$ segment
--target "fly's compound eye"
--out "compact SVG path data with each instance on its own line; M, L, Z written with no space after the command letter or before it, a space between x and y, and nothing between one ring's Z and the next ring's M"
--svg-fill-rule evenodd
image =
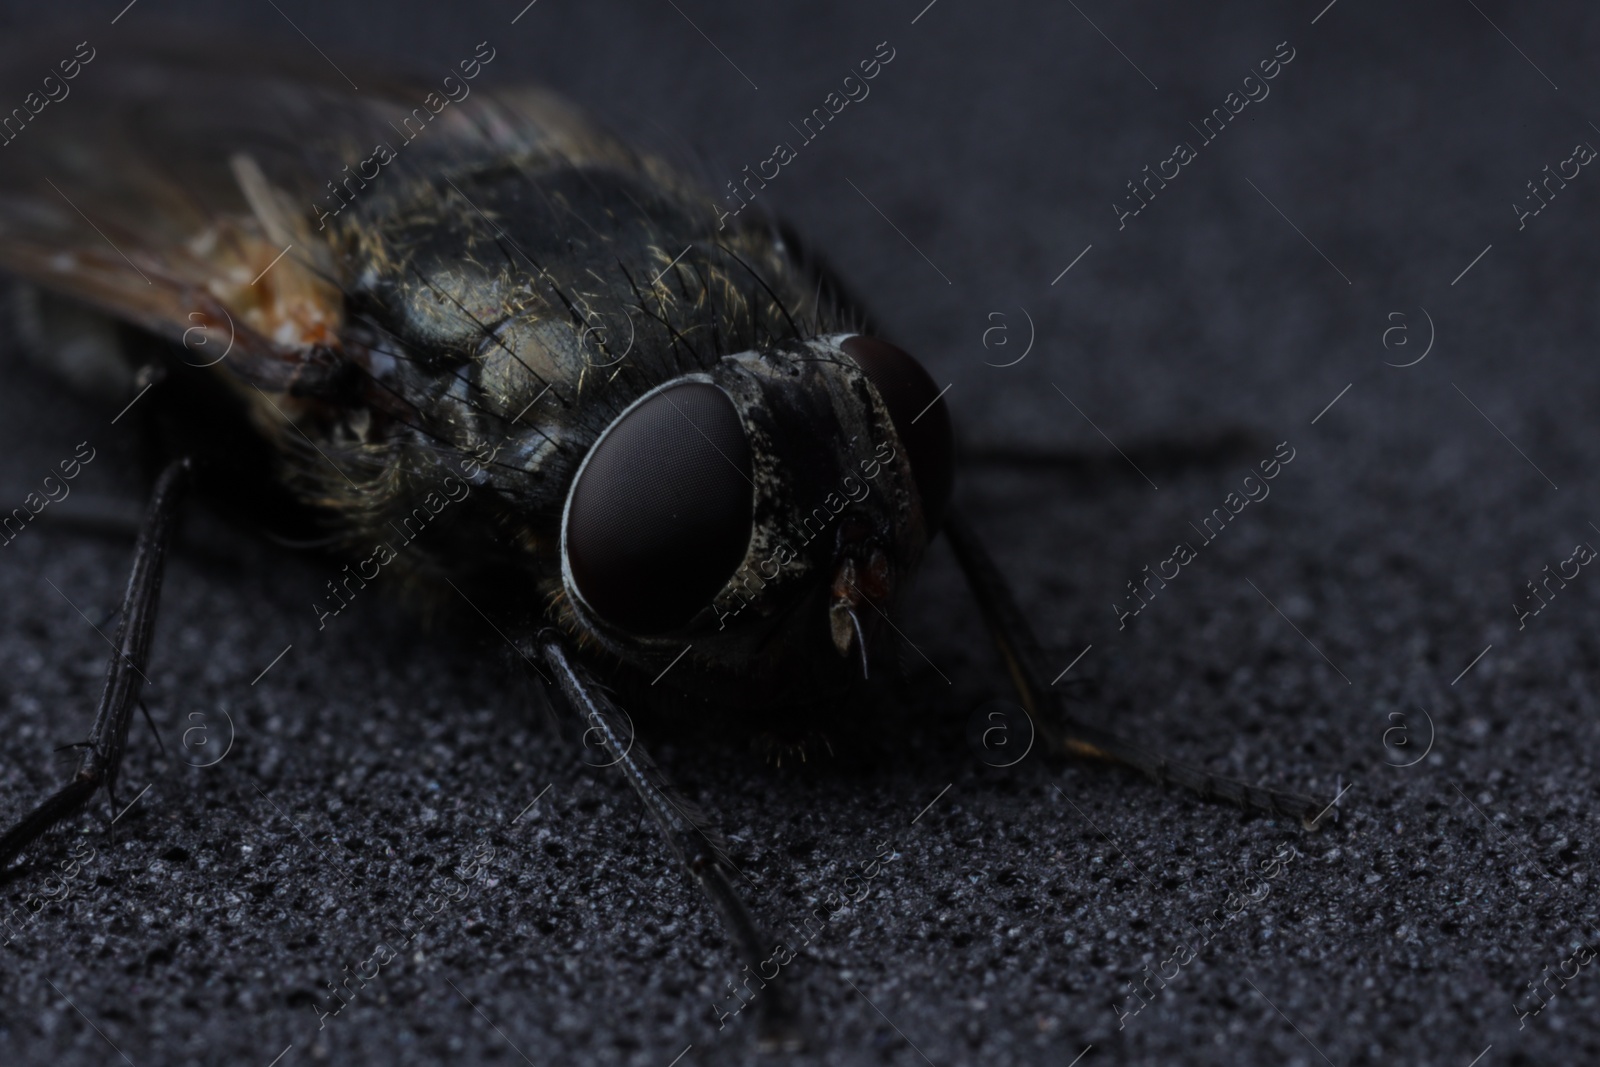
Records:
M875 338L859 335L845 339L839 347L854 359L882 397L913 470L929 529L937 527L951 492L953 477L953 436L948 412L937 386L919 362L898 347Z
M685 381L652 394L621 415L599 439L577 475L568 505L562 539L571 582L589 609L607 623L634 634L661 633L686 623L712 600L744 559L753 530L754 493L751 449L739 415L729 397L714 385Z

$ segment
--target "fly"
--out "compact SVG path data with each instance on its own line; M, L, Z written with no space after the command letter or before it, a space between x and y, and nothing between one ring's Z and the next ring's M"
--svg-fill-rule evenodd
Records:
M74 776L0 836L0 869L116 780L153 633L165 558L187 488L282 535L314 535L348 562L312 610L324 629L382 572L482 614L573 713L635 790L748 966L769 958L771 943L740 897L725 842L709 816L680 797L642 747L612 693L652 690L754 711L765 721L804 722L813 709L859 692L895 648L894 607L935 535L948 538L1038 735L1052 752L1112 760L1207 795L1315 822L1321 805L1305 796L1234 782L1176 762L1066 716L1052 697L1040 647L990 556L952 501L955 450L945 400L919 362L883 337L837 279L778 224L748 216L729 226L716 196L539 89L489 93L474 81L496 57L487 41L436 86L363 76L359 97L323 75L232 55L102 56L77 103L55 109L8 144L0 187L0 263L27 286L31 340L68 376L149 422L167 457L141 526L103 694ZM768 1038L793 1039L793 1011L773 989L762 1000Z

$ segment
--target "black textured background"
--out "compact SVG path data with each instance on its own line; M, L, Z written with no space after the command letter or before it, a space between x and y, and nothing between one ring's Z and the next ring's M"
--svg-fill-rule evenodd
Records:
M1512 1001L1600 934L1593 893L1598 578L1585 571L1519 632L1512 598L1596 531L1596 176L1587 169L1520 232L1511 204L1583 139L1600 144L1596 13L1579 3L1278 4L750 3L549 1L442 4L180 3L99 1L53 5L55 59L84 37L110 51L124 29L180 25L226 48L269 35L340 58L354 51L443 70L487 38L499 52L488 81L543 80L625 129L677 147L717 184L759 159L884 39L897 58L764 195L814 241L943 385L965 443L1074 449L1100 458L1077 472L967 466L957 484L1061 667L1092 643L1066 680L1084 714L1222 772L1343 798L1341 821L1316 834L1157 788L1117 771L1030 758L1007 770L986 766L964 739L969 713L1007 689L946 549L937 547L904 616L909 686L885 707L876 758L768 767L735 738L650 735L664 768L722 816L758 916L784 934L883 840L895 850L867 899L837 915L794 964L820 1063L1047 1064L1093 1063L1499 1064L1591 1062L1600 1055L1593 966L1520 1026ZM55 867L92 848L64 903L47 904L0 953L0 1061L7 1064L612 1063L659 1067L753 1060L752 1015L712 1021L735 969L712 916L680 878L624 782L554 735L481 623L427 632L376 591L317 634L311 604L330 566L195 518L170 570L148 701L169 755L136 722L122 799L149 789L106 837L107 811L77 821L0 889L0 904L24 913ZM0 553L0 809L15 812L58 781L97 698L107 647L66 598L97 622L121 596L130 543L42 519ZM138 505L132 435L8 354L0 398L0 508L10 509L85 438L100 450L68 503ZM1297 451L1265 502L1251 506L1122 632L1110 605L1282 440ZM1285 40L1296 57L1224 134L1120 232L1110 205ZM1283 844L1299 852L1243 912L1122 1029L1113 1007ZM413 941L320 1033L314 1007L341 971L411 933ZM1255 438L1223 463L1157 463L1153 441L1206 441L1240 429ZM426 899L486 845L494 855L468 897L419 926ZM201 722L220 747L224 706L237 729L229 756L206 770L185 766L184 731ZM42 5L7 3L0 34L38 27ZM1157 489L1118 458L1096 427L1142 465Z

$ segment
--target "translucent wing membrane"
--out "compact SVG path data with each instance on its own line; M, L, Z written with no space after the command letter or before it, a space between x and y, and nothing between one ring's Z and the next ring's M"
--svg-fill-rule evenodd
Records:
M338 216L353 203L401 200L435 177L444 158L455 171L509 158L617 158L625 151L550 95L530 90L496 96L475 92L464 72L452 72L459 103L446 99L441 83L399 82L362 72L362 92L355 93L329 70L243 52L155 47L97 55L81 67L68 95L22 124L0 120L5 166L0 171L0 265L25 278L179 342L195 327L225 331L231 322L246 358L292 360L334 342L343 322L342 294L355 282L361 259L339 244ZM18 90L5 98L23 99L21 73L34 67L12 55L4 64Z

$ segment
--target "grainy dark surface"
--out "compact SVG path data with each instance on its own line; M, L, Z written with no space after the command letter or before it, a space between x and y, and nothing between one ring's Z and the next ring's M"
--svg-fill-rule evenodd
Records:
M1176 6L907 3L880 5L538 2L423 4L243 4L227 15L199 4L110 2L56 4L57 42L114 49L124 29L188 23L222 48L267 34L339 57L356 50L442 68L489 38L495 81L544 80L619 126L681 147L717 185L759 159L884 39L896 59L763 194L813 240L942 384L965 442L1071 449L1109 458L1082 474L967 466L957 485L1062 668L1092 642L1070 674L1082 713L1219 771L1342 798L1342 820L1316 834L1155 788L1121 772L1030 758L1005 771L984 765L963 738L969 713L1007 689L945 548L937 548L904 617L909 686L887 703L872 758L767 766L738 739L649 734L668 773L721 814L759 917L788 935L831 886L888 840L895 851L868 898L835 916L788 969L805 995L815 1063L980 1064L1095 1062L1493 1065L1594 1061L1600 979L1583 967L1536 1016L1525 990L1600 936L1593 896L1598 579L1584 569L1519 631L1512 598L1596 533L1596 180L1586 169L1520 230L1511 205L1597 131L1597 15L1579 5L1478 3ZM48 905L0 952L0 1060L8 1064L611 1063L681 1065L753 1061L753 1015L714 1021L735 970L712 915L683 883L624 783L549 730L495 638L472 618L427 632L376 590L318 634L311 605L330 565L196 520L171 566L147 702L168 754L135 722L122 801L150 787L106 837L107 810L75 822L0 889L0 904L23 913L74 849L87 856L65 903ZM16 812L55 784L97 698L107 647L92 628L119 599L131 544L41 519L0 552L0 809ZM137 506L132 433L8 354L0 399L0 507L11 508L84 439L99 451L73 493ZM1283 440L1296 451L1272 486L1120 631L1112 606ZM1284 844L1294 857L1137 1015L1128 983L1160 968ZM1218 464L1124 466L1096 427L1137 461L1157 438L1202 442L1241 428L1259 439ZM1191 129L1284 40L1295 57L1212 145ZM1120 231L1111 204L1182 139L1198 156ZM329 981L411 934L405 950L319 1031ZM494 854L468 897L428 920L425 898L484 845ZM222 706L237 729L228 757L206 770L184 765L183 731L201 722L223 743ZM37 25L38 5L7 3L0 33ZM1410 746L1386 749L1403 714Z

